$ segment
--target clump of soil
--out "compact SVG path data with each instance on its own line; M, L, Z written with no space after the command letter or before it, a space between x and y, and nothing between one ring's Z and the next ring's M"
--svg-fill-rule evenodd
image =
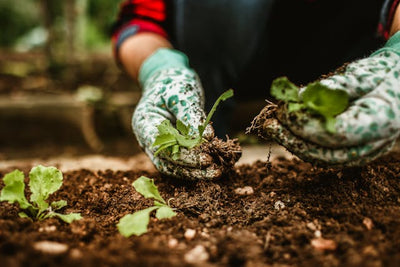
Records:
M276 120L277 115L278 105L268 101L267 104L253 120L250 126L246 130L246 134L254 133L258 135L260 137L266 139L268 139L269 134L265 135L263 134L265 126L263 125L268 125L271 121L272 120Z
M316 168L302 161L281 159L271 162L258 162L252 165L238 166L233 173L216 181L188 182L162 177L157 173L149 173L141 170L139 165L136 170L112 172L93 172L85 170L64 173L64 185L52 198L68 200L68 205L63 212L80 212L84 218L69 225L55 219L38 222L19 218L17 206L0 202L0 257L2 266L187 266L193 264L203 266L400 266L400 164L400 153L396 152L361 168L335 170ZM115 225L124 215L150 206L152 201L144 199L130 184L142 174L154 178L161 194L177 211L177 216L171 219L159 221L151 219L148 233L138 237L124 238L119 234ZM41 241L57 242L56 250L44 249ZM1 170L1 177L10 170ZM30 165L22 170L28 173Z
M225 141L216 137L214 137L211 141L203 142L200 146L200 151L209 154L213 158L213 162L220 166L222 173L226 173L230 171L235 164L240 158L242 154L242 150L238 141L238 139L230 139L227 135L227 140Z

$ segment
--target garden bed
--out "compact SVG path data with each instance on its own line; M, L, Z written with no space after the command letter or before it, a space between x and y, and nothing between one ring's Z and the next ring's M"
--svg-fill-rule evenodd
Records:
M39 222L33 222L25 218L19 218L17 206L0 202L0 252L1 266L183 266L193 264L206 266L400 266L400 153L394 152L365 167L339 170L313 168L310 164L295 160L277 159L271 162L258 162L252 165L241 165L230 174L215 182L185 182L162 177L156 172L148 172L138 164L133 171L104 171L94 172L87 170L64 172L64 185L51 198L69 200L65 212L80 212L84 218L69 225L54 218ZM149 232L139 237L124 238L117 231L116 224L123 215L151 206L152 201L144 199L130 184L142 175L154 178L162 196L170 201L171 206L177 208L177 216L167 220L158 221L153 217L149 223ZM43 241L55 242L50 250ZM22 169L26 174L32 166L26 166ZM0 177L12 169L2 169Z

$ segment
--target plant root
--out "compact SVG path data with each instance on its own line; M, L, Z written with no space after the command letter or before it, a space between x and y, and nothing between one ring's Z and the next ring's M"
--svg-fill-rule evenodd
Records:
M230 139L227 135L227 140L225 141L216 137L209 141L201 144L200 149L201 151L210 155L213 159L214 163L220 167L223 173L227 173L228 171L232 169L236 162L238 161L242 154L242 150L239 143L237 139Z

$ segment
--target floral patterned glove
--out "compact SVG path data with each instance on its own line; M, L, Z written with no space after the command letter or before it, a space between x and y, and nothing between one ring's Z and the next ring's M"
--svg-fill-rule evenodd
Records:
M206 117L203 110L204 104L203 90L199 79L195 72L188 67L188 59L184 54L178 51L170 49L163 48L158 50L145 61L140 70L139 77L139 81L143 89L143 95L133 115L132 122L133 130L140 145L145 151L159 171L165 174L176 177L194 180L199 179L213 179L219 177L222 173L214 163L211 156L196 149L189 150L182 148L179 159L174 160L163 153L153 156L158 147L152 147L158 133L157 126L163 121L167 119L174 123L178 119L191 127L191 131L195 134L198 130L198 125L204 123ZM210 140L214 137L212 127L208 126L205 131L203 137Z
M267 115L268 109L264 109L257 119L266 118L261 122L262 126L261 135L271 137L304 160L324 165L355 166L364 164L380 156L391 149L399 135L400 125L400 32L391 38L383 48L375 52L371 56L348 65L343 73L332 76L321 81L322 84L332 89L342 90L348 93L350 104L347 109L336 117L335 129L334 133L329 133L319 120L311 117L305 120L299 118L291 119L289 113L273 118ZM304 88L299 93L301 98Z

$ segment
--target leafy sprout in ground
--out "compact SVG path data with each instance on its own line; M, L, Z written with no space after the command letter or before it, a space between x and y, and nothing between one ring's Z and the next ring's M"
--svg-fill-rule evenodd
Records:
M198 134L197 136L190 133L190 125L184 124L181 120L177 120L176 125L176 129L169 120L165 120L161 122L161 124L157 126L158 131L158 135L155 140L152 146L158 148L154 155L156 156L162 151L167 151L174 161L179 158L180 151L182 147L186 148L191 149L195 147L203 142L203 134L205 129L209 123L218 106L220 102L225 100L233 96L233 90L231 89L222 94L216 101L213 106L208 115L204 123L198 126Z
M82 218L79 213L62 214L54 211L60 210L67 205L67 201L64 200L54 201L49 204L47 201L48 197L55 192L62 186L63 178L62 172L54 167L46 167L39 165L32 168L29 174L29 188L31 192L30 203L26 198L24 193L25 185L24 180L25 178L23 172L16 170L6 174L3 179L5 185L3 189L1 190L0 201L7 201L11 204L17 202L22 210L19 214L20 217L27 217L42 220L52 217L57 217L65 222L70 223L75 220L78 220Z
M154 199L154 206L135 212L135 213L126 215L122 218L117 225L118 230L123 236L128 237L132 235L139 236L147 232L147 227L150 219L150 215L152 211L156 210L156 218L160 220L163 219L167 219L176 216L174 209L170 207L166 201L161 197L157 188L154 183L154 180L146 177L142 176L136 180L132 184L136 190L138 192L146 198L150 199Z
M331 133L335 133L335 125L336 121L335 117L347 109L349 102L349 96L345 91L337 89L332 89L319 82L309 83L302 94L302 100L299 96L299 88L288 80L285 76L274 80L271 87L271 95L275 97L276 99L281 100L288 104L288 112L296 112L302 110L308 110L323 117L324 121L324 126L327 131Z

